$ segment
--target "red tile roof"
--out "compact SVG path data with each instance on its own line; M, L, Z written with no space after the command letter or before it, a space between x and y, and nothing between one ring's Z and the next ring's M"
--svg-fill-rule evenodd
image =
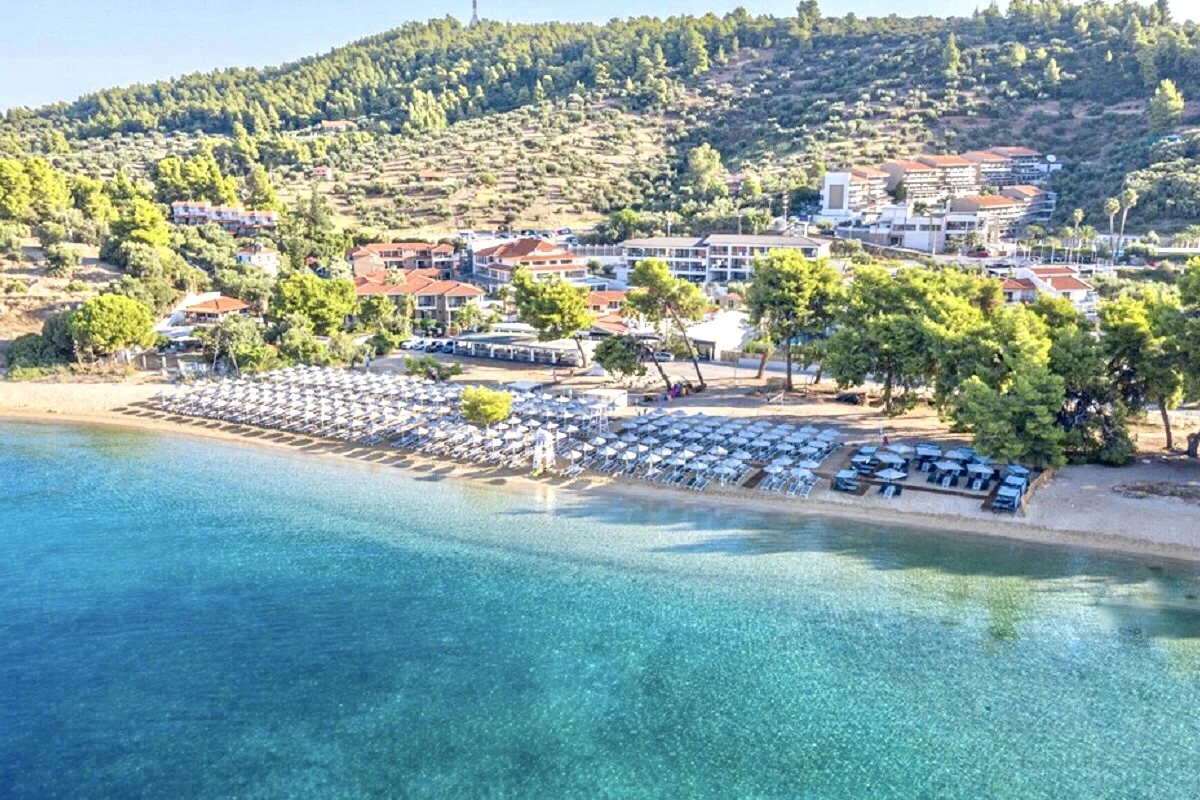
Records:
M872 166L860 165L851 165L848 170L853 174L866 178L885 178L889 177L889 173Z
M1009 207L1018 205L1017 201L1010 198L998 195L970 195L960 199L970 202L981 208L996 208Z
M505 242L495 246L476 251L475 256L480 257L493 257L499 259L511 259L524 258L533 254L552 255L574 257L572 254L544 240L535 238L523 238L513 242Z
M990 148L991 152L1011 157L1026 157L1041 156L1041 153L1026 147L1014 146L1000 146Z
M221 296L214 299L195 304L184 309L184 313L225 314L250 308L249 304L239 299Z
M618 335L629 332L629 327L621 314L617 312L599 316L593 323L593 327L598 328L607 332Z
M908 172L931 172L936 171L934 167L914 161L904 160L892 160L880 166L896 165Z
M601 306L616 303L623 302L626 296L626 292L622 291L595 291L588 294L587 302L589 306Z
M352 258L368 255L380 255L391 252L400 252L403 256L409 254L452 254L454 250L452 245L444 243L432 244L425 242L393 242L389 243L376 243L361 245L349 251L348 255Z
M962 155L966 159L975 162L981 162L1003 164L1012 160L1003 154L984 151L968 151Z
M1042 267L1032 267L1028 270L1035 275L1042 278L1054 276L1058 277L1067 276L1074 276L1077 274L1075 270L1069 267L1044 266Z
M476 286L456 281L439 280L434 277L418 274L422 270L410 270L400 275L401 280L393 283L388 281L390 275L386 273L374 273L356 278L355 283L356 295L367 296L379 294L394 295L465 297L479 297L486 293Z
M1090 291L1093 287L1085 282L1073 276L1054 276L1046 279L1046 282L1055 289L1059 291Z
M960 156L954 155L922 155L917 158L919 162L938 167L970 167L975 166L973 162Z
M1036 286L1031 280L1023 278L1005 278L1002 283L1002 289L1015 291L1020 290L1036 290Z

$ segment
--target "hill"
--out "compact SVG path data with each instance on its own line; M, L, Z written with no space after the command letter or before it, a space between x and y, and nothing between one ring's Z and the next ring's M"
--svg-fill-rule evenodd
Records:
M1131 229L1182 227L1200 211L1200 191L1187 174L1199 165L1191 145L1157 147L1150 132L1170 132L1195 117L1195 105L1164 121L1149 113L1150 98L1166 78L1187 98L1200 97L1200 28L1171 21L1168 2L1073 5L1063 0L1015 0L1004 14L993 6L966 18L823 18L815 2L802 2L795 17L752 16L741 10L722 16L618 19L607 24L463 25L450 18L415 23L277 68L220 70L153 84L107 90L44 108L10 110L3 124L8 150L42 152L63 170L110 178L119 170L147 176L160 158L216 144L223 169L244 181L256 164L264 166L286 202L304 196L314 185L312 167L330 167L334 177L317 181L314 189L332 199L339 223L379 234L438 235L467 225L586 226L624 205L646 213L673 213L684 226L735 226L739 217L811 203L823 169L850 162L998 144L1026 144L1055 154L1070 166L1061 175L1062 209L1082 208L1099 224L1103 200L1129 184L1148 198L1130 219ZM718 150L725 168L754 174L763 194L732 201L688 166L687 153L706 142ZM255 157L231 152L238 141L249 141ZM446 175L430 183L416 176L422 171ZM1151 197L1169 186L1170 198Z

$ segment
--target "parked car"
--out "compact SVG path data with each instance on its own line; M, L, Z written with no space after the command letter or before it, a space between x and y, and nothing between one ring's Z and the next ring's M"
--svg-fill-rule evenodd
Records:
M399 350L408 350L412 349L414 342L413 340L403 340L397 346Z
M411 343L411 349L415 351L423 351L425 348L427 343L422 340L416 340Z
M425 346L425 352L432 353L441 352L443 344L439 341L433 341Z
M672 353L666 352L656 352L654 355L654 359L659 362L674 362L676 359Z

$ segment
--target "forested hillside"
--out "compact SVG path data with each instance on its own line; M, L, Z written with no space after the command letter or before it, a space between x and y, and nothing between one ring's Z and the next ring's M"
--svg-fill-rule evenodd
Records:
M1172 21L1168 0L1153 4L1014 0L1004 14L993 6L963 18L827 18L808 0L790 17L751 16L741 9L724 16L618 19L607 24L463 25L451 18L415 23L294 63L268 69L226 69L153 84L106 90L51 107L9 110L0 149L45 155L59 168L111 179L119 170L150 176L158 158L207 146L232 153L221 165L241 179L261 165L287 200L307 193L313 165L332 166L338 176L321 184L345 224L377 231L435 232L468 225L587 223L625 205L644 213L676 213L684 224L736 225L739 217L756 227L768 214L812 200L823 169L848 162L996 144L1028 144L1064 159L1061 209L1082 208L1098 223L1104 199L1134 186L1144 199L1130 221L1133 230L1180 228L1200 213L1195 141L1155 145L1152 137L1185 127L1197 115L1181 101L1200 97L1200 29ZM753 173L752 192L734 202L707 173L723 168ZM432 191L412 186L419 169L446 171L450 185ZM708 143L722 159L716 164L689 163L688 154ZM329 132L320 122L353 120L351 132Z

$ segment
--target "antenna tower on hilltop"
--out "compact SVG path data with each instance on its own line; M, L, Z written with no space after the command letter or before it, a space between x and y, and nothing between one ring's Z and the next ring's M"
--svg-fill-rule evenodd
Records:
M478 0L472 0L472 7L473 13L470 22L470 26L474 26L479 25L480 21L478 13Z

